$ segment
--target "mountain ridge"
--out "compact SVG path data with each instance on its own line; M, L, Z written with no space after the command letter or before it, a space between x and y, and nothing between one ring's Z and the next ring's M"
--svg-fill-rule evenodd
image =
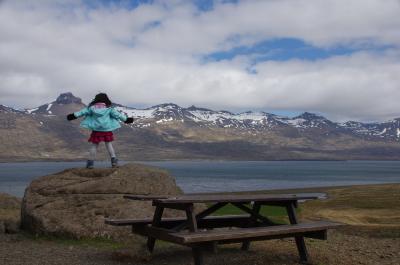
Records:
M135 110L140 111L153 110L162 107L173 107L171 109L175 108L177 109L189 111L202 111L214 113L221 113L228 114L234 116L240 116L246 114L256 114L258 113L263 114L267 117L278 117L284 120L307 119L323 119L331 122L337 124L355 123L364 124L379 124L392 122L400 120L400 117L389 120L382 122L363 122L354 120L350 120L345 122L337 122L331 121L322 115L306 111L298 115L291 118L287 116L279 115L262 111L257 111L249 110L241 112L235 113L230 111L224 110L213 110L208 108L200 107L193 105L187 108L179 106L180 105L170 102L168 103L163 103L151 106L152 107L142 108L144 109L127 106L117 103L113 103L113 106L128 110ZM52 102L43 104L35 108L28 109L26 108L22 110L15 108L2 104L0 104L0 108L4 108L11 109L17 111L24 111L30 114L35 114L39 113L39 110L45 108L47 112L41 110L40 114L46 114L53 115L52 111L50 110L53 104L65 105L74 103L79 105L82 107L86 106L79 97L74 96L71 92L62 93Z
M334 122L318 114L306 112L294 117L287 117L260 111L249 111L238 113L219 111L193 106L185 108L173 103L165 103L142 109L115 104L115 108L136 120L131 126L123 124L117 133L116 145L126 159L212 159L257 160L305 160L314 159L318 160L335 159L400 159L400 118L380 123L364 123L356 121ZM0 138L5 144L0 149L6 154L11 152L16 159L72 159L76 157L85 157L87 147L81 143L87 141L88 132L79 128L79 121L67 122L64 116L86 106L79 97L75 97L72 93L63 93L55 100L33 109L17 110L0 104L0 124L5 130L0 130ZM25 141L14 140L13 134L25 136ZM8 159L3 155L0 160Z
M339 129L348 130L356 134L366 136L374 136L382 138L400 139L400 118L396 118L388 121L380 122L363 122L351 120L344 122L334 122L319 114L313 113L306 111L292 118L262 111L252 111L252 110L236 113L224 110L217 111L207 108L192 106L185 108L171 102L169 103L163 103L142 109L126 106L116 103L112 104L118 109L136 120L134 126L139 128L146 127L161 123L177 121L186 122L184 121L201 122L208 126L212 125L226 128L230 127L246 129L255 129L259 130L266 129L276 126L283 126L287 125L301 129L329 127L335 127ZM86 106L79 97L74 96L71 92L65 92L60 94L54 101L44 104L32 109L19 110L5 105L0 105L0 111L17 112L24 112L28 114L59 115L66 115Z

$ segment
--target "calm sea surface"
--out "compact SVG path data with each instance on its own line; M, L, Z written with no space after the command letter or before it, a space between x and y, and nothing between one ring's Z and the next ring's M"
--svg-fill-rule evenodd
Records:
M165 161L140 162L167 169L176 179L177 183L186 193L197 192L238 191L295 188L363 184L394 183L400 183L400 161L242 161L238 162L222 161ZM51 174L67 168L85 166L84 162L24 162L22 163L0 163L0 191L22 197L25 189L32 180L40 176ZM109 162L96 162L97 167L109 167Z

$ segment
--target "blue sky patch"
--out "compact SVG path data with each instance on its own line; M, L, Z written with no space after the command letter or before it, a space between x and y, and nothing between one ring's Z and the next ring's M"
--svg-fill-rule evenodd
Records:
M155 0L97 0L99 1L84 0L84 2L88 7L92 8L105 7L118 6L123 7L130 10L135 8L143 4L153 4ZM192 0L192 3L197 7L199 11L206 12L213 10L215 3L227 4L230 3L237 3L240 1L238 0Z
M140 5L143 4L153 4L154 0L97 0L99 1L84 0L84 2L87 6L91 8L108 7L116 6L125 8L129 10L134 9Z
M353 47L349 45L348 47L342 46L338 46L326 49L313 46L299 39L291 38L279 38L281 39L268 40L260 42L252 46L238 46L226 51L219 51L208 54L203 57L205 61L212 61L231 60L238 56L249 56L254 64L258 62L271 60L280 61L285 61L293 59L310 60L315 60L328 58L333 56L348 55L358 51L369 50L367 51L382 52L392 47L386 46L373 46L373 45Z
M158 27L163 23L160 21L152 21L144 25L143 29L141 30L144 32Z
M239 0L218 0L220 1L214 0L193 0L193 2L200 11L202 11L206 12L212 10L213 10L215 3L226 4L233 3L235 4L239 2Z
M214 1L212 0L194 0L193 2L200 11L209 11L213 9L214 5Z

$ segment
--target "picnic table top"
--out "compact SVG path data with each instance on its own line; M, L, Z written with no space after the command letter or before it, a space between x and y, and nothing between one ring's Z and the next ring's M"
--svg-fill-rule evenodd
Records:
M255 201L260 202L276 202L287 201L310 200L319 198L314 194L301 193L299 194L200 194L173 196L160 196L132 195L125 195L124 198L135 200L152 200L157 203L166 204L174 204L197 203L218 202L225 203L233 203L238 202L243 203Z

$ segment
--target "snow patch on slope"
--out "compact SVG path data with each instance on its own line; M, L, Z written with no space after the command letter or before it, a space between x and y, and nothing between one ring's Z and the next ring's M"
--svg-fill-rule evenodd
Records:
M48 105L46 109L46 112L47 110L50 114L52 112L50 110L53 104L51 103L49 104Z
M116 107L117 110L122 112L126 114L128 117L132 117L137 119L139 118L143 119L147 119L154 118L153 114L154 110L152 109L137 109L122 107Z
M37 109L38 111L38 108L34 108L32 109L28 109L25 111L29 114L33 114L31 113L36 111Z

